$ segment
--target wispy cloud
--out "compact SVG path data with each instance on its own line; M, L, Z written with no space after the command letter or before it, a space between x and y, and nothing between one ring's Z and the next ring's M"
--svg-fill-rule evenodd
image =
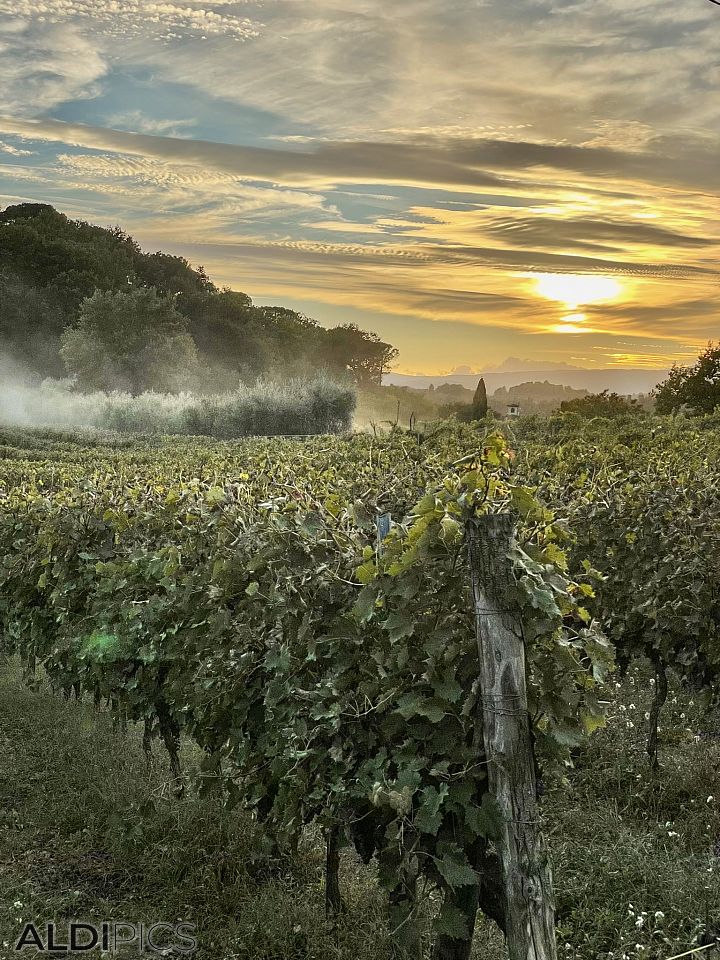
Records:
M113 128L158 136L166 136L175 138L190 137L193 130L197 125L197 120L188 118L182 119L167 119L150 117L139 110L132 110L122 113L112 114L107 117L107 125Z
M0 117L0 131L39 141L53 141L96 150L109 150L175 162L183 162L257 179L309 184L370 183L413 183L438 187L503 188L523 187L522 175L533 174L535 183L544 184L544 171L553 170L588 178L614 178L619 182L641 182L694 187L700 190L720 190L720 168L715 161L714 141L704 137L687 138L682 166L678 161L679 143L657 138L644 153L558 144L488 139L400 142L322 141L312 149L296 150L253 147L206 141L153 136L54 120L17 120L11 117Z
M26 157L35 155L36 151L29 150L15 146L0 140L0 153L4 153L16 157Z
M105 60L94 44L90 42L71 24L54 24L38 21L11 20L5 23L0 22L0 111L20 116L31 116L48 110L65 101L93 97L99 90L98 82L105 76L107 69Z
M123 223L152 248L168 248L204 263L220 281L308 309L328 322L345 318L365 323L399 344L406 367L486 363L520 351L595 365L688 356L717 328L716 294L720 232L715 209L720 188L720 31L712 5L662 0L539 0L517 5L503 0L402 0L165 0L0 0L0 187L6 197L32 191L80 217ZM537 274L615 279L619 293L613 301L574 306L537 295ZM558 333L583 328L583 338Z
M257 35L257 25L248 17L239 15L227 7L240 8L244 6L241 0L228 4L211 0L199 4L194 0L185 0L181 3L145 0L36 0L0 0L0 14L21 18L38 19L51 23L78 22L88 21L109 36L145 36L149 28L169 40L178 39L186 34L205 36L221 35L243 40Z

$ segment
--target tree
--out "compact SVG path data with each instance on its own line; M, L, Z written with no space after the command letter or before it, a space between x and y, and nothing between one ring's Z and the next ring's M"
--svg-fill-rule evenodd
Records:
M353 326L328 331L313 320L284 306L255 306L246 294L215 287L202 267L193 268L185 258L160 252L147 253L119 226L104 228L79 220L71 220L48 204L22 203L0 210L0 348L25 362L33 373L45 377L63 376L65 367L60 352L60 337L66 329L76 324L81 304L98 290L126 293L129 289L154 288L158 295L172 297L176 312L188 321L188 331L207 370L202 391L232 390L240 380L252 383L262 374L280 378L315 376L320 368L353 377L359 384L379 383L398 353L394 347ZM111 365L109 372L81 377L80 382L128 383L127 375L117 380L117 369Z
M563 413L574 413L583 417L592 418L596 417L613 418L636 414L641 412L640 405L633 399L605 390L601 392L562 402L559 409Z
M64 327L64 314L56 300L45 291L27 283L15 275L0 271L0 342L2 354L10 357L27 369L43 376L62 377L65 371L59 355L60 338Z
M694 414L712 413L720 404L720 342L716 345L710 342L705 351L692 366L673 365L668 378L658 386L655 395L657 412L663 414L674 413L686 406Z
M78 323L63 334L61 352L69 373L76 376L78 385L82 390L126 390L134 395L147 390L175 392L188 386L197 369L198 359L195 344L186 327L186 320L178 312L171 297L159 295L154 288L130 288L126 291L97 291L82 303Z
M588 391L584 389L578 389L545 381L530 381L509 387L499 387L492 396L491 401L492 406L500 412L504 413L507 406L513 404L520 405L524 414L547 415L558 409L561 402L580 398L588 395Z
M264 319L246 294L225 289L206 298L189 312L189 330L200 353L213 369L212 386L221 389L235 387L239 380L251 383L272 366L275 359L271 341L266 331ZM187 308L187 299L182 305Z
M483 378L481 378L478 384L471 404L452 404L447 407L447 411L456 415L457 419L463 422L471 422L485 419L488 412L488 404L486 386Z
M483 378L481 378L475 392L472 403L473 419L480 420L486 417L488 409L488 404L486 386Z
M294 310L280 306L253 306L252 315L262 338L263 347L268 359L266 367L276 374L302 376L308 373L310 368L317 370L320 343L324 332L314 320Z
M381 385L383 376L391 367L399 355L399 351L391 345L381 340L376 334L361 330L354 324L345 324L329 330L325 334L321 355L331 370L349 372L359 386Z

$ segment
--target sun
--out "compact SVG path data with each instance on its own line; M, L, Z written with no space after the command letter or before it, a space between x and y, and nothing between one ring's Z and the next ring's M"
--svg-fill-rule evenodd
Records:
M573 334L582 333L594 333L598 331L586 326L587 316L582 313L573 313L563 317L560 323L552 325L549 330L555 333L569 333Z
M582 305L613 301L619 298L623 292L623 284L615 278L600 275L544 274L536 274L532 276L535 287L535 292L542 297L562 303L568 309L573 310Z

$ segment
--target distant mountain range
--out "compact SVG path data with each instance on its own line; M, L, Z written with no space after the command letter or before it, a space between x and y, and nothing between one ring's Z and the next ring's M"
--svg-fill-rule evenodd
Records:
M442 376L410 375L391 373L382 378L385 385L404 386L422 390L427 388L432 384L436 387L445 383L458 384L473 390L482 376L489 395L501 387L510 387L532 381L548 381L555 384L588 390L593 393L609 390L623 395L648 393L667 376L669 370L635 368L591 369L573 368L567 365L552 370L538 364L538 369L504 370L492 370L475 373L452 373Z
M489 366L485 368L486 373L514 373L524 371L536 372L541 371L574 370L584 369L575 365L557 361L544 361L524 359L517 357L508 357L501 364ZM474 375L475 371L469 366L458 366L447 375ZM478 372L478 376L483 375Z

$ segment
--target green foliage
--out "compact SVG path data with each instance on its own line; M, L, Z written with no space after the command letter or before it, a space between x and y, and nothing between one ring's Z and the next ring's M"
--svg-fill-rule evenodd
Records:
M462 404L452 404L448 406L448 412L452 412L460 422L468 423L485 419L488 413L488 401L485 383L482 377L479 382L470 405Z
M57 687L77 682L116 701L116 712L140 720L169 710L205 755L204 774L221 771L229 796L282 836L296 837L303 823L343 824L359 849L381 853L380 879L391 890L399 877L423 879L443 893L468 890L475 876L469 840L494 837L498 820L482 774L482 747L474 746L476 654L462 538L464 519L475 512L513 510L520 520L518 544L513 552L514 590L526 627L531 706L539 755L552 788L545 812L552 826L560 935L576 960L620 959L629 942L644 956L682 953L703 930L705 903L717 902L714 866L716 747L699 736L701 705L717 689L720 426L719 418L591 418L565 414L512 422L512 446L491 434L478 452L478 429L451 424L418 446L405 434L229 443L158 438L75 441L70 435L0 431L0 624L4 647L43 664ZM647 656L660 659L682 687L681 706L670 701L660 740L666 763L655 776L643 778L639 767L653 678L632 663ZM603 721L600 700L611 702L610 716L564 792L552 772L567 773L568 752ZM611 635L627 673L623 699L601 685L610 653L592 617ZM464 920L447 896L435 932L462 939ZM86 655L91 634L122 640L112 658ZM375 516L389 512L394 525L378 550ZM138 805L126 818L142 837L152 830Z
M81 390L123 390L135 395L146 391L175 392L191 384L198 374L197 352L183 317L179 314L171 297L159 295L153 287L130 288L115 292L97 292L82 302L78 322L63 333L60 351L69 373L75 377Z
M400 353L391 345L382 341L374 334L365 332L353 324L346 324L327 331L322 346L322 358L331 370L347 370L359 386L380 385L384 374L388 372Z
M259 960L391 960L391 943L373 870L353 863L353 877L344 872L342 885L350 887L352 908L333 925L326 923L320 876L324 855L316 832L310 833L298 851L281 850L248 812L225 809L217 792L200 796L193 790L180 804L169 795L167 765L155 747L149 764L144 757L139 729L114 730L109 710L51 695L44 683L35 690L23 686L15 663L0 663L0 741L3 747L0 787L0 859L4 867L0 884L0 924L6 944L1 954L8 958L25 922L37 917L57 918L58 930L73 916L98 925L109 918L151 923L178 918L197 926L198 947L194 960ZM184 766L196 771L202 752L187 743L182 758Z
M667 379L657 387L655 396L657 412L661 414L675 413L684 408L695 414L709 414L714 412L720 404L720 344L715 345L710 343L694 364L690 366L674 365Z
M381 855L381 878L391 891L401 878L421 877L444 894L477 883L474 844L497 833L496 813L489 803L476 687L477 655L463 529L470 516L517 510L521 537L512 554L513 594L525 624L529 673L529 701L537 745L549 773L570 763L570 751L603 716L597 688L611 662L611 650L583 607L592 585L569 574L563 549L568 533L514 476L510 451L501 435L489 435L478 452L476 431L458 427L410 450L398 432L380 442L370 436L298 444L257 441L233 446L192 444L88 451L68 445L4 459L0 473L0 624L6 644L44 667L58 687L80 682L90 693L110 698L122 716L181 725L207 755L207 769L221 770L230 798L250 808L279 836L296 839L304 824L345 825L360 848ZM119 639L112 656L87 655L87 630ZM395 523L379 551L374 516L390 511ZM441 930L459 931L449 907L442 915Z
M350 428L356 395L349 385L335 383L321 376L309 380L287 381L282 384L260 381L252 386L239 385L234 391L214 395L143 393L136 396L121 392L80 394L71 383L45 382L40 389L18 388L4 393L6 408L3 415L12 423L43 423L51 426L93 428L127 433L207 436L230 440L245 436L306 435L342 432Z
M4 351L10 351L17 362L30 369L36 369L47 375L64 376L65 369L60 356L60 341L66 320L66 314L50 292L27 284L0 265L0 341Z
M719 431L716 420L674 423L665 419L613 421L612 426L573 418L566 424L558 420L524 427L534 437L524 467L531 478L542 477L540 491L545 500L568 518L575 541L572 553L577 560L585 559L603 575L588 602L616 646L619 661L625 666L641 656L710 692L716 689L720 663L720 609L717 598L720 569L716 544L720 535Z
M252 384L258 377L306 377L325 369L333 378L376 385L397 356L397 350L377 337L350 324L328 331L308 317L282 306L255 306L246 294L215 287L201 267L193 269L185 259L160 252L147 254L119 227L108 229L69 219L47 204L12 205L0 212L0 344L2 351L40 377L57 377L64 371L60 350L62 332L76 328L82 303L91 298L96 319L98 310L117 318L112 295L154 289L160 298L170 298L185 327L171 344L165 339L164 356L174 356L176 369L186 374L194 365L193 349L198 351L204 392L222 392L235 387L239 379ZM145 339L131 336L124 347L101 338L98 371L91 362L97 339L68 332L63 354L87 389L179 389L170 364L161 362L160 345L149 346ZM189 388L187 375L179 378L182 388ZM137 311L129 304L126 323ZM120 366L111 366L116 357Z
M643 411L636 400L604 390L600 393L588 395L570 400L561 401L560 408L561 413L575 414L585 418L600 417L614 419Z

